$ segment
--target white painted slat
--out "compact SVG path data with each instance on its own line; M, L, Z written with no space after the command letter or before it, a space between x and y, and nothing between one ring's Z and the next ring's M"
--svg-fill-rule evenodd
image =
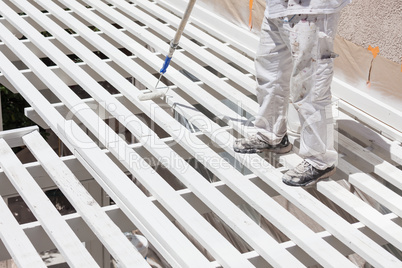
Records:
M121 230L116 226L101 208L95 200L73 174L44 140L37 131L22 137L25 143L33 154L38 160L60 189L74 207L82 216L85 221L103 244L112 255L121 267L150 267L143 257L128 240L123 234Z
M268 253L270 247L273 250L280 250L282 255L277 254L279 255L277 256L283 256L282 252L284 253L286 252L282 250L278 247L273 244L272 245L273 241L271 241L271 246L267 241L269 237L266 233L262 232L260 228L257 225L253 228L250 226L254 224L249 218L245 218L245 216L238 208L234 207L233 206L231 202L225 201L227 199L222 199L222 197L220 197L220 202L216 202L216 204L220 204L219 205L224 208L227 207L226 210L228 210L232 206L231 210L239 211L235 214L236 216L231 219L232 225L236 226L238 229L240 224L244 226L243 227L242 231L247 234L249 234L252 236L248 239L254 239L253 244L255 240L259 241L259 247L265 256L266 255L269 259L273 257L269 255L272 254L272 251ZM194 170L190 171L192 172L193 176L183 176L185 175L179 173L178 175L183 178L188 178L196 176L201 178L197 181L201 182L205 184L203 187L204 189L208 185L209 189L207 191L203 190L204 194L210 191L215 189L210 187L209 188L209 184ZM165 149L165 154L162 159L168 159L171 155L173 152L166 150ZM113 103L113 99L107 98L105 94L104 93L105 98L99 98L103 100L108 100L107 103ZM291 260L292 262L291 255L285 254L286 257L287 255L286 261L288 264ZM119 109L118 113L120 116L125 114L124 111L123 107ZM239 217L243 217L245 219L240 221L238 221ZM138 136L138 131L131 129L133 133L137 133ZM208 201L208 202L213 203L212 201L211 201L207 198L204 199ZM152 145L147 149L149 149L153 150L153 146ZM116 77L112 77L112 79L117 79L120 77L118 76ZM119 107L119 103L114 103L117 105L114 107ZM57 13L57 10L52 10L53 13ZM94 89L86 88L90 91ZM178 215L178 217L182 217L184 215ZM72 73L72 69L76 69L73 66L71 70ZM194 185L194 182L189 183ZM72 75L76 75L73 72ZM97 92L98 95L101 92ZM133 170L134 173L137 170ZM256 236L255 233L259 233ZM213 245L207 245L209 247ZM100 39L99 41L101 43L102 43ZM128 81L122 80L123 81L127 82ZM82 56L85 58L85 55ZM121 150L124 152L124 149ZM103 66L104 70L105 66ZM231 258L233 259L233 255ZM46 7L49 8L49 6ZM65 93L62 94L65 95ZM170 199L172 199L171 196ZM263 245L265 246L260 246ZM276 261L275 259L274 262Z
M58 249L65 258L69 265L76 267L99 267L80 241L62 218L57 210L24 167L11 149L3 139L0 139L0 165L23 199L37 219L41 224Z
M373 230L379 235L383 237L400 250L402 249L402 228L386 218L375 209L334 181L323 181L318 184L317 189L349 213Z
M389 209L394 213L400 217L402 217L402 210L400 206L402 203L402 197L398 194L387 187L369 175L364 173L363 172L341 158L338 165L340 167L347 170L347 178L350 183L361 190L367 194L372 198Z
M12 61L19 61L20 59L15 54L11 53L11 51L4 42L0 42L0 50ZM41 58L46 56L42 50L38 50L30 40L26 39L24 40L19 40L23 43L34 52L37 57ZM62 44L58 42L56 38L52 36L46 38L55 45L67 55L72 54L72 52ZM97 50L91 45L87 43L77 34L71 34L71 36L75 38L80 42L86 44L87 48L93 51ZM109 38L101 31L98 31L95 33L107 39L110 42L117 47L119 47L118 43L113 40ZM7 28L11 29L6 23L2 24ZM121 32L128 32L124 29L120 29ZM32 18L29 24L38 25L32 23ZM147 26L141 26L146 30ZM4 75L0 74L0 78ZM54 68L58 68L55 65ZM82 17L78 17L77 19L81 18ZM84 62L80 64L85 64Z
M34 86L40 90L46 89L48 88L32 71L32 70L27 69L29 70L23 70L21 71ZM51 70L58 76L62 79L64 83L70 86L73 86L77 84L74 80L67 76L65 74L58 66L50 66L49 69ZM88 66L84 63L78 63L76 64L82 68L82 69L93 77L98 81L104 81L101 77ZM130 75L118 66L109 60L107 59L103 60L112 66L112 67L116 69L124 76L128 78L131 77Z
M113 199L125 213L135 224L147 238L170 263L174 266L185 265L189 265L193 267L208 267L209 263L182 234L147 198L129 179L97 146L77 125L70 121L68 122L64 120L44 97L27 81L7 58L0 52L0 69L5 75L9 81L13 83L26 100L30 101L33 106L52 129L77 157L102 187ZM1 29L0 36L4 41L4 34L9 32L5 29ZM24 51L23 47L18 48L23 50L25 56L31 55L27 51ZM83 148L79 146L84 144L88 147ZM12 35L6 39L14 39ZM18 42L13 44L18 46Z
M402 132L401 132L368 114L359 109L345 101L340 99L338 104L340 109L354 118L360 122L369 126L377 131L381 133L381 135L389 139L397 141L402 143Z
M402 217L402 209L400 205L402 202L402 197L379 182L366 174L360 173L352 174L349 179L349 182L370 196L389 209L394 213L400 217Z
M41 32L46 30L47 29L43 27L34 23L33 24L33 20L29 15L25 14L24 15L20 15L20 17L27 21L27 22L33 26L34 26L37 31ZM85 19L79 16L72 11L70 10L66 10L66 12L70 14L79 20L83 23L84 23L88 26L91 26ZM6 18L2 17L0 17L0 22L9 29L8 25L13 25L8 22ZM30 2L36 9L43 10L35 1L30 1ZM51 19L54 20L54 15L48 12L45 12L44 15L45 15ZM10 57L0 49L9 59L13 59L14 58ZM113 23L113 21L109 20L106 16L105 19L109 21L111 23ZM0 43L0 47L3 45L1 41ZM29 42L29 39L24 41ZM89 8L89 9L94 10L93 8ZM13 10L18 13L18 9L17 11Z
M82 100L87 103L88 107L94 111L98 115L100 119L104 120L105 119L112 118L112 116L106 111L92 98L84 99ZM39 125L45 129L49 128L43 120L38 114L32 107L28 107L24 109L25 115L34 122ZM125 106L134 114L138 114L142 112L121 94L113 94L114 97ZM65 104L61 102L57 103L52 103L52 106L64 117L71 116L71 111L67 108Z
M331 87L334 94L338 96L348 96L347 102L356 107L366 112L370 112L370 116L374 117L397 130L400 133L402 133L402 120L399 119L402 118L402 112L385 103L381 102L377 99L371 96L367 93L363 91L357 89L339 79L335 78L333 80L332 87ZM361 101L362 97L365 101L363 102Z
M365 125L360 123L354 119L343 112L339 111L337 122L340 129L346 131L350 135L355 138L364 143L369 147L373 147L373 152L378 155L382 158L388 161L393 161L402 166L402 147L400 142L387 138L379 132L377 132ZM374 124L369 121L367 124L371 126Z
M95 235L90 232L88 227L83 220L80 220L81 216L77 212L63 217L77 235L82 241L89 241L95 239ZM137 228L130 222L117 205L110 205L102 208L114 222L118 223L122 230L133 230ZM198 212L202 214L212 212L205 204L199 202L199 200L192 192L186 189L176 191L194 207L196 207ZM30 238L35 237L40 237L43 230L39 223L33 223L25 224L22 226ZM54 248L53 244L49 241L48 243L43 240L35 244L40 252ZM220 182L212 183L218 190L225 193L229 191L228 187ZM0 249L0 261L10 258L7 253L3 252L1 247ZM162 210L163 208L157 201L155 197L151 196L147 198ZM244 204L244 201L239 198L231 198L231 201L238 205ZM170 221L176 220L171 215L167 215ZM247 179L257 180L253 176Z
M38 126L30 126L28 127L14 129L0 132L0 138L4 139L11 148L21 146L23 145L23 141L22 141L21 137L31 132L35 131L39 129Z
M148 166L145 160L139 161L140 156L133 151L120 139L115 135L116 137L111 142L107 141L106 145L114 151L116 155L126 166L129 170L139 178L146 178L143 182L153 194L159 197L160 202L164 204L172 214L174 214L181 223L190 230L195 237L218 259L229 267L241 266L245 267L249 265L248 263L235 248L216 231L202 216L198 214L182 199L174 192L173 188ZM59 55L58 59L54 59L60 66L67 67L74 77L86 81L82 84L88 91L91 86L96 93L96 96L99 102L107 102L109 110L112 104L119 115L125 118L133 118L129 120L134 122L133 114L118 102L108 93L89 77L85 78L79 76L84 76L80 69L75 65L66 57ZM95 114L87 113L83 114L77 108L76 116L87 122L92 121L92 130L100 127L96 122ZM59 96L63 96L72 108L81 104L79 100L74 100L68 97L68 92L58 89L60 94L54 92ZM143 136L144 131L148 132L151 130L144 130L146 127L138 122L132 131ZM46 7L55 14L58 12L48 6ZM34 16L38 16L31 10L26 12ZM170 155L165 155L160 159L169 159ZM129 82L121 77L122 81L132 86ZM52 32L56 37L57 31L52 28ZM55 90L54 84L49 86ZM51 22L46 23L51 28ZM36 39L32 38L33 42L38 42ZM108 134L109 137L113 137L113 134ZM116 147L116 141L120 147ZM60 34L65 32L61 29ZM95 121L89 119L94 117ZM94 59L99 59L95 55ZM143 169L141 172L137 168ZM24 32L29 36L31 34ZM87 87L88 83L92 85ZM152 176L153 180L149 179ZM198 175L205 181L199 174Z
M1 196L0 197L0 239L4 244L9 252L11 256L17 265L22 268L33 268L31 267L45 268L46 266L40 257L36 250L11 212Z
M367 166L375 173L397 187L402 190L402 170L401 170L387 162L368 150L361 147L360 145L344 136L343 134L339 133L338 136L338 141L337 141L344 151L348 152L356 157Z
M55 185L51 180L49 180L47 175L41 166L38 162L31 162L23 165L35 179L37 183L42 189L47 190L53 189ZM89 174L80 164L75 157L67 156L68 157L63 157L63 161L68 165L70 169L77 173L80 180L88 180L91 178ZM1 169L0 174L0 195L6 197L10 197L17 196L18 192L14 188L7 178L3 171Z

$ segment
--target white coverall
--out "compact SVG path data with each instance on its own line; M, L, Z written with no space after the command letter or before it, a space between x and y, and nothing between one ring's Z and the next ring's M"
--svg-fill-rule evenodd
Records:
M317 169L325 169L335 164L337 157L337 153L334 148L330 85L333 77L333 60L337 56L333 51L333 43L336 32L340 9L350 2L349 0L268 0L261 32L260 42L255 63L257 78L257 97L260 107L254 123L255 128L269 140L271 144L279 144L287 130L287 112L290 99L298 113L301 125L300 146L300 155Z

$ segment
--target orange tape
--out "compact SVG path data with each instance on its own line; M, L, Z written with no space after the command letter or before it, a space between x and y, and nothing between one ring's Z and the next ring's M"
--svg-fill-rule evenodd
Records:
M372 52L374 58L376 58L377 55L380 51L378 46L374 48L369 45L368 50Z
M373 61L376 57L380 51L378 46L374 48L369 45L368 50L372 52L373 56L373 58L371 62L369 70L368 79L366 83L369 88L371 85L371 74L373 63Z
M251 31L252 28L252 12L253 4L253 0L249 0L249 27Z

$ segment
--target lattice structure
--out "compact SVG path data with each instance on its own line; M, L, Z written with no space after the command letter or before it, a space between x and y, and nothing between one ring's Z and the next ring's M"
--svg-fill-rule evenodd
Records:
M289 187L281 182L282 173L302 161L297 154L298 136L290 136L296 148L287 155L236 155L232 148L233 139L248 132L244 125L256 111L253 59L258 38L197 6L162 84L171 87L165 100L139 102L138 95L157 84L157 76L185 5L183 1L113 0L60 0L12 1L0 0L0 83L21 94L31 105L25 114L43 128L52 130L62 142L69 153L62 157L56 154L34 127L0 133L0 195L4 198L17 195L21 196L38 221L19 225L4 201L0 199L0 260L13 259L19 267L45 267L37 252L57 248L70 267L110 267L110 256L122 267L149 267L150 263L143 258L124 236L122 232L138 229L147 239L166 267L298 267L320 265L326 267L351 267L356 265L355 257L376 267L402 267L399 251L402 247L401 215L402 161L401 133L350 106L339 96L335 99L337 147L341 155L336 176L309 189ZM61 217L44 193L44 189L61 189L77 212ZM23 164L10 148L26 145L36 161ZM335 79L334 87L340 93L348 86ZM115 204L106 203L98 194L103 191ZM90 181L99 192L88 188Z

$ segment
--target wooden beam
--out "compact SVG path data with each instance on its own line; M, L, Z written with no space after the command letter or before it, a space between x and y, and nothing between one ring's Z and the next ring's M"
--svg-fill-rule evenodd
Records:
M24 144L21 137L31 132L39 130L38 126L30 126L28 127L14 129L0 132L0 139L4 139L11 148L16 147L23 146Z

